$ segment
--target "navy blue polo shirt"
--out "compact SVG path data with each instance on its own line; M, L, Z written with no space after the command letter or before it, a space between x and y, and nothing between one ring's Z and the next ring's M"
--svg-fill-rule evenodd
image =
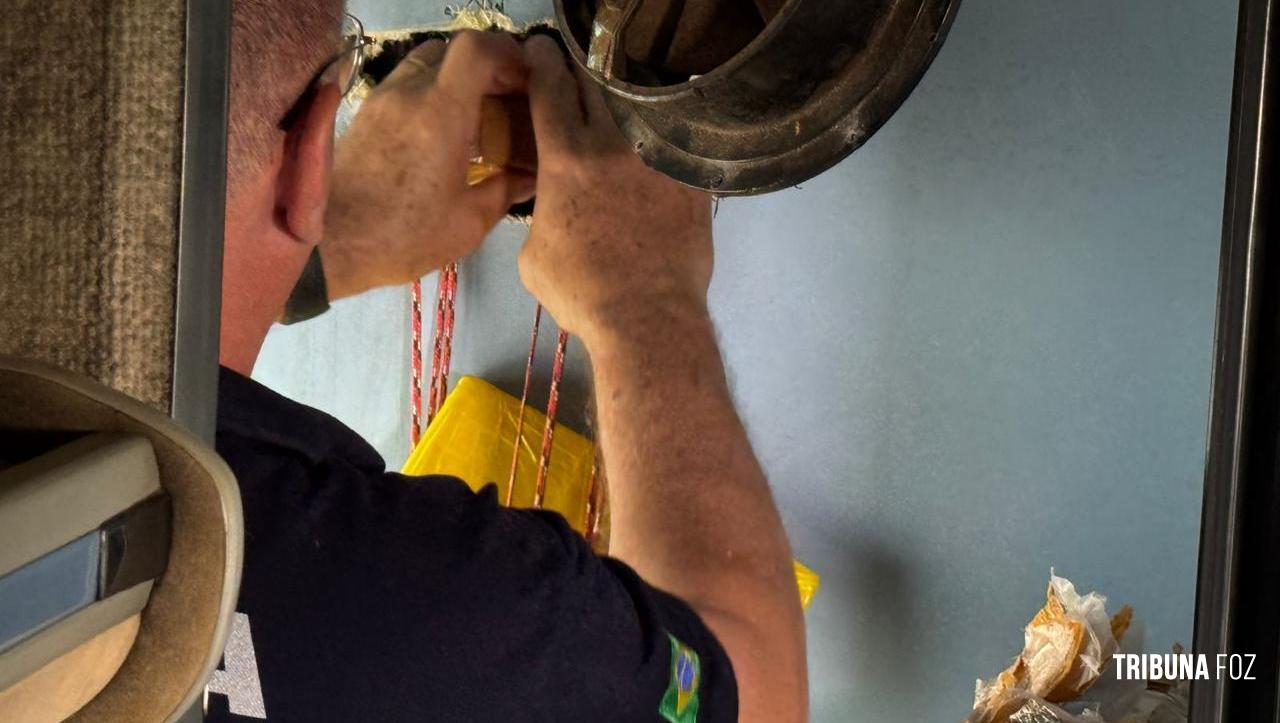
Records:
M368 443L333 417L285 398L225 368L220 379L217 449L238 477L244 506L245 550L242 587L228 645L205 700L206 720L217 723L363 721L736 721L736 685L728 659L716 639L686 603L645 583L624 563L595 555L558 514L499 507L493 485L476 494L460 481L449 477L408 477L386 471L383 460Z

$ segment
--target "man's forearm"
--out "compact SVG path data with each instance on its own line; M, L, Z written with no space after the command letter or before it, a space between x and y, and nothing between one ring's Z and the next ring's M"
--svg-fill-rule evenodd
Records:
M649 582L686 600L698 610L736 660L763 655L772 680L740 680L744 720L791 720L804 710L803 626L786 537L764 476L733 407L711 321L702 310L677 310L611 328L587 341L595 381L602 452L610 489L612 524L610 552L631 565ZM761 670L761 665L737 666L742 670Z
M777 575L786 568L789 550L762 471L755 459L730 398L710 319L694 313L669 314L663 322L645 320L620 333L605 334L590 345L597 399L601 443L611 487L611 551L634 566L653 584L691 599L706 594L699 583L705 570L715 576L730 567L746 569L757 575Z

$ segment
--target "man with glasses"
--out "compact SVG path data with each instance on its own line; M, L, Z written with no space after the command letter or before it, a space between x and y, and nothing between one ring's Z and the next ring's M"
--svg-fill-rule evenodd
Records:
M803 628L786 539L765 480L732 405L705 303L712 264L709 199L648 169L625 145L596 90L574 74L554 41L542 36L522 44L502 34L466 33L420 45L366 100L345 136L333 147L334 114L365 47L356 23L340 38L341 6L324 0L235 0L218 447L239 478L245 509L246 552L239 612L222 668L211 683L207 714L215 721L503 721L507 720L662 721L803 720L807 714ZM536 193L538 201L530 235L520 255L520 277L561 326L579 336L591 356L602 454L610 480L613 558L600 558L554 513L500 508L492 491L474 494L458 480L395 476L366 442L328 416L280 397L248 379L267 330L287 308L305 317L334 299L419 277L474 250L510 205ZM472 188L465 182L484 95L528 94L539 155L538 178L503 172Z

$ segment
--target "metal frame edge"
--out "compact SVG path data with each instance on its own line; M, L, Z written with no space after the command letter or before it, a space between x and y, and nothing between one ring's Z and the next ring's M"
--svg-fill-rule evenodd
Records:
M231 20L230 0L185 0L185 60L178 247L176 276L171 406L170 415L205 443L213 445L216 427L225 195ZM174 712L173 719L182 723L198 723L203 720L204 703L198 695L192 706Z
M1260 616L1258 590L1249 588L1249 577L1259 572L1258 559L1245 552L1254 544L1267 544L1248 507L1271 494L1276 480L1274 457L1278 432L1275 415L1268 412L1267 395L1274 396L1276 369L1272 345L1266 342L1268 311L1275 311L1274 292L1269 292L1264 280L1280 275L1280 259L1266 253L1269 213L1266 195L1274 169L1268 128L1274 96L1274 11L1277 0L1241 0L1238 22L1219 279L1195 611L1193 650L1201 654L1248 653L1270 658L1271 681L1198 680L1191 683L1190 722L1211 723L1238 720L1264 720L1253 716L1269 708L1268 720L1276 720L1275 651L1252 649L1261 623L1280 633L1280 607ZM1267 456L1273 457L1268 473Z
M173 359L171 415L208 444L214 441L217 393L226 171L226 146L231 17L229 0L186 0L185 72L182 159Z

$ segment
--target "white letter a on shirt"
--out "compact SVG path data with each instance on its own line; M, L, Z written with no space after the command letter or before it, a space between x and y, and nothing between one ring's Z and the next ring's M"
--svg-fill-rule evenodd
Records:
M229 702L229 712L235 715L266 720L265 706L248 616L236 611L233 616L230 632L223 656L223 667L213 673L207 687L208 691L225 695Z

